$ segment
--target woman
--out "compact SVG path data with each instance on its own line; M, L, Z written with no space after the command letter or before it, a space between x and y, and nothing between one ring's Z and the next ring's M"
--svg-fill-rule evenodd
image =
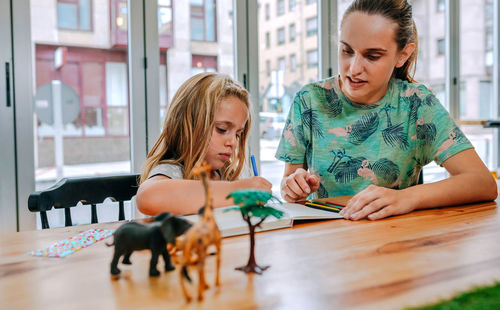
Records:
M418 35L412 16L412 6L405 0L354 0L345 13L340 26L339 59L340 75L303 87L294 100L276 156L286 163L281 188L283 198L290 202L303 200L312 193L318 197L356 194L341 212L345 219L355 220L366 218L373 220L426 208L495 199L497 195L496 183L470 143L433 94L423 85L416 83L411 74L415 67L417 58ZM434 183L415 186L422 167L433 160L447 169L450 175L447 179Z

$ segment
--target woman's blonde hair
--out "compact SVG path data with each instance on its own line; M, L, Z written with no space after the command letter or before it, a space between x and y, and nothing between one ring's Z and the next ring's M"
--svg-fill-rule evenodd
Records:
M155 144L147 156L146 161L142 170L140 183L144 182L153 168L162 163L179 164L183 166L185 179L195 179L192 172L194 165L202 163L207 152L214 126L214 118L216 110L222 100L230 96L234 96L242 101L248 109L248 119L244 127L234 153L221 169L221 179L230 181L238 178L244 166L246 153L245 148L251 123L249 94L242 86L227 75L216 73L200 73L190 78L181 85L174 96L168 109L162 132Z
M397 24L397 28L395 36L395 40L400 51L409 43L415 43L415 50L402 67L394 69L393 76L399 79L414 83L416 82L413 77L415 73L418 53L418 35L417 30L412 13L412 5L406 0L354 0L346 10L342 19L342 23L349 14L355 12L361 12L370 15L380 15L389 19Z

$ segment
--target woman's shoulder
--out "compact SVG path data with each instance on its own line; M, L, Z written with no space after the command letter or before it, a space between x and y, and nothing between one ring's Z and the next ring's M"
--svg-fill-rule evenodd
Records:
M434 95L432 91L425 85L421 83L414 83L403 80L397 79L395 81L395 85L397 90L400 94L400 96L405 97L415 97L415 96L421 99L423 99L430 95Z
M315 96L322 95L326 92L338 92L337 81L337 75L329 78L322 80L311 82L301 87L301 88L297 93L298 96Z

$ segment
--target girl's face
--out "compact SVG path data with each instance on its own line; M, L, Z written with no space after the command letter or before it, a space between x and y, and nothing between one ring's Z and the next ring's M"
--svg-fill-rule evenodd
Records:
M415 48L413 43L408 44L403 50L398 51L395 35L397 28L396 23L380 15L369 15L359 12L353 12L346 16L341 27L339 50L340 82L343 93L353 102L361 104L372 104L377 102L386 94L391 76L395 67L402 67Z
M248 120L248 114L249 112L244 102L234 96L230 96L223 99L219 104L216 110L214 120L214 126L205 160L214 170L222 168L226 161L228 161L238 145L240 137Z

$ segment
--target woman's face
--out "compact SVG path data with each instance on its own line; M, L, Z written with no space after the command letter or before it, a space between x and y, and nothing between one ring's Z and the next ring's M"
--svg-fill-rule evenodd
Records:
M346 16L341 26L339 50L340 82L343 93L353 102L361 104L373 104L380 100L388 90L389 81L395 67L401 67L411 54L407 55L409 51L413 52L414 44L409 44L402 51L398 51L395 35L397 28L396 23L380 15L369 15L359 12L353 12Z
M223 99L219 104L216 110L214 118L214 126L207 153L204 160L215 170L222 168L226 162L230 159L238 145L241 135L248 120L248 114L249 112L244 102L234 96L230 96Z

